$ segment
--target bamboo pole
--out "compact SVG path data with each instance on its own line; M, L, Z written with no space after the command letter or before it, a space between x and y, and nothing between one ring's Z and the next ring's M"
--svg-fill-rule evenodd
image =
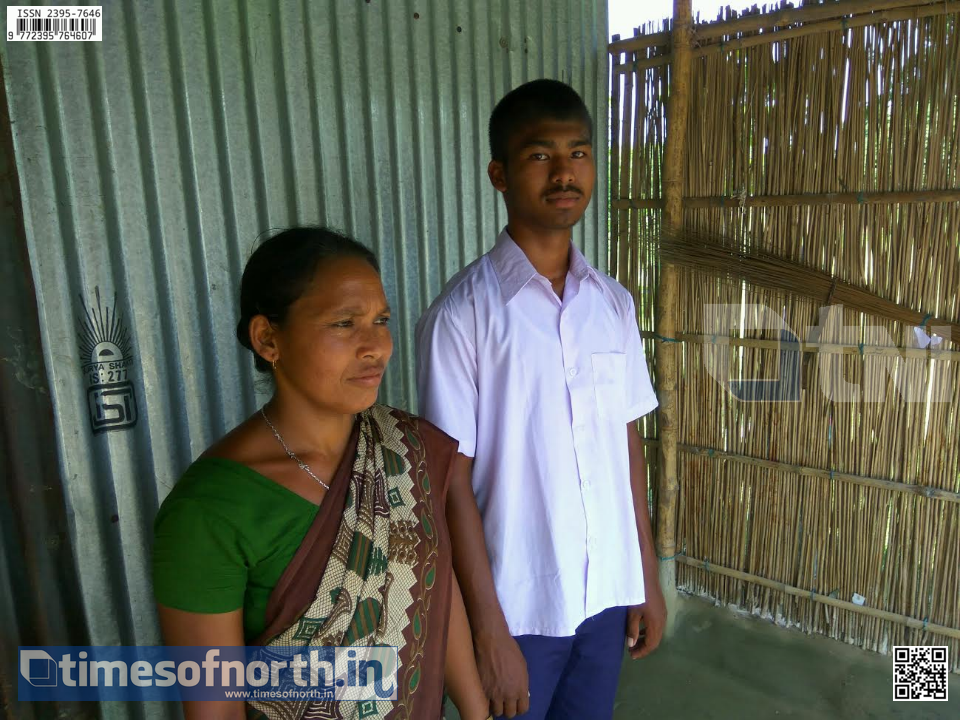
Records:
M941 2L888 11L868 13L847 18L816 23L810 23L799 27L780 30L773 30L757 35L701 45L693 50L693 57L702 57L719 52L728 52L807 36L818 33L833 32L883 23L924 18L960 12L960 2ZM615 73L622 74L641 71L651 68L671 64L670 53L639 60L631 64L621 64L616 66Z
M867 345L862 346L827 343L799 343L797 347L792 346L786 349L806 353L837 354L852 355L894 357L909 359L925 359L941 361L960 361L960 352L927 348L895 346ZM721 344L736 347L748 347L775 350L785 350L781 341L723 336L704 335L689 333L680 333L674 338L669 338L654 332L642 331L641 338L650 338L662 343L680 342L702 344Z
M620 186L620 125L622 112L621 101L621 85L625 82L615 73L611 73L611 103L613 110L611 114L611 132L610 166L609 173L611 188L611 193L630 189ZM612 277L619 277L619 268L618 264L620 236L620 211L615 209L611 208L610 219L610 231L611 247L609 259L609 269ZM614 56L614 63L618 58Z
M830 205L916 204L922 203L960 202L960 189L906 192L837 193L772 195L745 197L732 196L688 197L683 198L683 210L719 208L815 206ZM660 199L619 199L611 201L611 209L657 209L663 207L664 201Z
M733 569L681 555L676 557L677 561L693 567L742 581L753 583L794 596L811 600L837 608L900 624L911 628L948 637L960 639L960 629L953 628L895 613L859 605L815 592Z
M887 480L854 474L827 470L794 464L770 461L710 448L699 447L687 444L678 444L678 451L692 456L735 461L744 465L782 472L790 472L809 477L831 480L839 480L847 483L913 495L953 503L960 504L960 493L929 486L916 485L899 481ZM659 448L660 440L649 438L643 440L646 447Z
M631 38L620 39L619 36L615 36L613 42L608 44L608 53L612 55L618 55L625 52L635 52L649 47L668 46L670 42L670 31L643 35Z
M692 25L691 0L675 0L672 32L673 60L671 69L662 195L665 201L664 226L678 230L683 223L682 204L685 176L685 151L691 69L690 52ZM677 453L677 353L674 344L659 347L656 356L659 403L658 424L661 441L658 460L658 525L656 531L658 556L666 558L675 554L678 498ZM677 267L664 264L660 280L656 325L661 335L671 336L676 332L678 281ZM662 566L662 580L666 591L672 595L676 588L675 565L668 563Z
M638 78L628 75L623 78L621 107L617 110L621 115L620 139L619 188L630 188L631 174L631 163L635 146L634 142L636 125L639 121L639 117L634 116L633 112L636 107L634 100L634 87ZM630 210L620 210L618 214L616 272L617 279L621 282L629 285L630 229ZM620 77L612 76L619 85ZM631 294L635 293L635 289L630 286Z
M937 4L943 4L942 0L920 0L912 2L908 0L848 0L844 2L829 2L797 8L784 8L770 12L745 15L735 19L697 24L693 29L693 39L698 42L702 40L797 23L807 23L845 16L903 8ZM608 52L612 54L641 50L646 48L667 45L671 39L669 33L658 33L645 36L618 40L608 45Z
M744 465L778 471L795 473L804 476L830 480L840 480L852 484L910 494L931 499L941 500L952 503L960 503L960 493L950 491L935 487L919 485L809 467L793 464L767 460L711 449L684 445L678 445L678 449L686 454L723 460L731 460Z

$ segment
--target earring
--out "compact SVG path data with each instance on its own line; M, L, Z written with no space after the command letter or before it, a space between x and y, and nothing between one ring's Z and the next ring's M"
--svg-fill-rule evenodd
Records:
M272 362L272 368L275 373L277 369L277 361L275 360L273 361Z

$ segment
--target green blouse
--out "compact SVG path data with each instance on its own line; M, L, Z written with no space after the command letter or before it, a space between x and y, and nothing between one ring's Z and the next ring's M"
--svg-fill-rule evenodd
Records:
M318 511L318 506L242 464L222 458L200 458L191 465L164 501L154 524L153 579L155 597L160 604L177 609L199 613L223 613L243 608L244 641L251 642L264 630L268 599L286 567L295 554Z

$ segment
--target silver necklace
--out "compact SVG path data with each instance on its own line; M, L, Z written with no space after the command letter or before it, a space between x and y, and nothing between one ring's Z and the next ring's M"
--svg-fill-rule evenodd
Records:
M290 459L297 463L300 469L304 471L323 487L329 491L330 486L315 475L308 465L299 458L286 444L281 435L265 414L264 408L261 406L260 413L266 423L272 431L276 438L280 443Z

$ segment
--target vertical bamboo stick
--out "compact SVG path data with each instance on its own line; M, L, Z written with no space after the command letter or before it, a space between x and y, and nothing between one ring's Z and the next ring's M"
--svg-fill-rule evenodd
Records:
M613 199L623 196L624 189L620 186L620 174L619 170L620 154L621 92L622 80L615 71L621 59L620 53L616 53L611 56L611 101L612 109L611 116L610 183L610 194ZM620 212L616 210L610 210L610 240L611 248L608 260L610 275L621 280L618 260L619 256L620 230ZM619 35L614 35L614 42L620 40Z
M665 201L664 224L667 228L679 228L682 223L682 200L684 189L686 133L691 66L692 0L674 0L674 15L672 33L673 61L671 71L662 195ZM659 417L660 442L657 546L659 557L673 557L676 553L677 503L678 499L677 452L677 390L676 343L663 343L658 349L656 356L660 406ZM666 337L675 337L676 325L678 277L676 267L663 266L657 311L657 332ZM676 590L676 567L673 562L662 563L661 581L665 592L672 596Z

